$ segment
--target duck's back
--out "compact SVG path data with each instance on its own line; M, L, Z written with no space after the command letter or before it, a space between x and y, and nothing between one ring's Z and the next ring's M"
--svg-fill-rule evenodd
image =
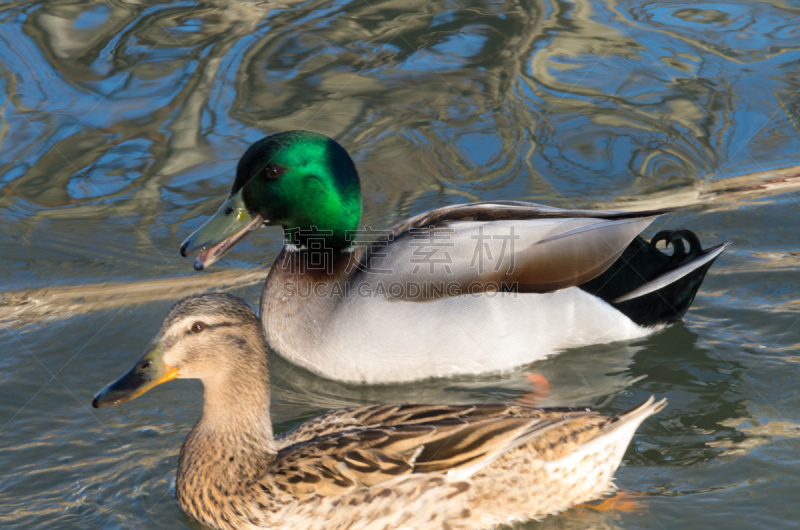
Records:
M613 475L636 428L647 417L661 409L665 403L651 400L618 417L602 417L589 410L543 409L499 405L479 406L384 405L337 410L312 420L284 436L275 464L268 470L263 482L269 492L281 491L294 500L279 507L279 520L311 528L332 528L341 522L341 528L481 528L532 518L559 511L600 496L609 489ZM320 436L312 436L316 427Z

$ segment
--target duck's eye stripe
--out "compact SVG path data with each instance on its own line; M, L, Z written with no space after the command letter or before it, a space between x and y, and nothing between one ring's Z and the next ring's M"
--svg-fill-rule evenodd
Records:
M188 334L192 334L199 333L199 331L205 331L222 327L231 327L236 325L230 322L227 322L215 324L208 324L200 322L196 322L196 323L192 325L188 331L185 332ZM204 327L200 330L195 330L195 325L199 323Z

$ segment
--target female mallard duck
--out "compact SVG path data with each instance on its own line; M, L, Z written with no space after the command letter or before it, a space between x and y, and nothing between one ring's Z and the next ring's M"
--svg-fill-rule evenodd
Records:
M514 201L465 204L435 209L398 224L365 249L354 244L361 212L359 179L351 158L337 142L320 134L300 131L270 135L251 146L240 160L231 194L216 214L181 245L182 255L200 252L194 264L198 271L210 265L261 224L283 225L287 243L268 274L261 301L261 314L269 346L288 360L330 379L367 384L411 381L424 378L501 371L535 361L565 348L636 338L680 319L692 302L705 273L727 244L703 250L694 234L684 230L659 232L649 243L636 236L666 209L637 212L566 210ZM660 240L673 245L672 256L655 249Z
M182 299L170 310L151 349L125 375L101 391L93 400L93 407L114 405L133 399L156 385L177 378L200 378L204 388L203 414L186 439L180 453L176 482L176 498L187 514L216 529L288 529L485 528L553 513L601 496L611 488L611 479L639 423L666 405L653 399L618 417L603 417L587 409L543 409L498 405L379 405L333 410L303 424L281 437L274 438L269 413L270 399L266 344L257 315L241 300L228 294L205 294Z

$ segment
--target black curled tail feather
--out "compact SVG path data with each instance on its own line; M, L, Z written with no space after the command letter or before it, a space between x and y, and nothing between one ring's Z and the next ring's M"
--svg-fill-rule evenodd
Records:
M664 241L667 246L673 245L673 252L669 260L677 266L683 265L696 258L701 254L703 250L699 240L693 232L683 229L678 230L664 230L657 233L650 241L650 247L652 251L663 253L656 247L659 242ZM689 251L687 252L683 243L684 239L689 245Z
M626 300L626 295L661 276L684 266L719 248L704 250L695 234L688 230L664 230L656 234L649 243L639 236L629 245L617 261L601 275L579 287L583 290L604 300L641 326L653 326L672 323L681 319L693 301L706 273L713 263L715 258L703 264L672 282L652 292ZM661 240L673 248L672 254L667 254L656 247Z

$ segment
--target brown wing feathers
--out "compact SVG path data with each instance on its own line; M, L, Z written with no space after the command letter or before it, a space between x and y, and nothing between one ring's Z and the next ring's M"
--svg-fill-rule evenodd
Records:
M388 234L375 242L381 244L396 238L414 228L427 227L450 221L489 221L564 218L593 218L615 220L655 216L679 210L677 207L630 212L631 211L621 211L568 210L520 201L491 201L447 206L428 211L405 220L395 225Z
M524 293L545 293L582 284L601 274L618 259L631 242L656 216L672 210L654 210L639 212L564 210L528 203L508 201L451 206L426 212L397 225L371 245L360 258L360 266L354 282L368 284L375 289L384 278L372 272L391 270L393 281L421 286L402 295L417 301L430 300L461 294L498 290L511 290ZM552 219L563 220L555 225Z
M555 427L569 423L578 418L596 416L594 412L582 410L576 411L549 412L521 407L490 406L484 411L475 406L394 406L369 407L351 410L349 418L360 417L358 421L383 423L381 427L354 428L343 432L336 432L289 446L282 450L267 475L282 490L296 495L331 494L362 487L369 487L412 473L446 473L461 470L466 477L499 457L507 451ZM386 425L404 421L421 423Z

